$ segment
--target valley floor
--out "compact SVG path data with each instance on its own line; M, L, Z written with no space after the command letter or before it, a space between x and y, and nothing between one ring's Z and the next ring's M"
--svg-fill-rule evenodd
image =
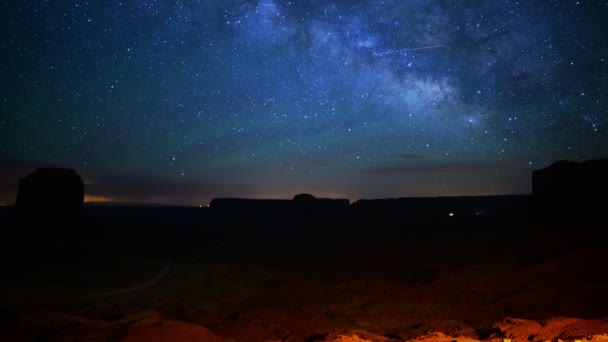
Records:
M199 244L190 242L173 258L169 252L162 256L145 253L120 253L108 243L105 255L95 252L78 255L31 255L23 253L6 260L0 290L0 339L10 340L153 341L454 341L533 341L608 340L608 250L603 237L592 237L578 229L548 229L544 227L503 227L499 229L488 227L472 230L421 229L414 231L370 230L370 236L339 234L329 239L291 237L268 239L246 231L214 236Z

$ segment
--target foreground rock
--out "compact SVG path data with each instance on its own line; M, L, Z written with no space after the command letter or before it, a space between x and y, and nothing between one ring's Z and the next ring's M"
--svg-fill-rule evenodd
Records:
M57 312L43 311L29 314L19 320L17 333L9 335L1 334L0 339L9 337L10 340L87 341L190 341L223 342L247 341L256 342L293 342L305 340L311 342L479 342L551 341L558 342L608 341L608 318L600 319L584 319L561 317L550 318L541 321L511 318L507 318L495 324L484 337L474 337L442 331L431 331L415 338L403 338L389 334L383 335L360 329L336 329L328 333L308 335L304 338L289 333L289 329L283 329L283 336L264 337L260 334L240 334L235 331L231 335L238 334L238 338L223 335L201 324L172 320L153 310L149 310L117 317L109 317L105 319L74 316ZM278 322L266 321L270 325Z
M104 320L79 317L53 312L40 312L29 315L22 323L25 333L11 336L11 340L37 340L60 341L146 341L150 342L159 341L195 341L218 342L234 342L234 340L228 340L218 336L204 326L186 322L175 321L166 319L155 311L146 311L138 313L131 314L115 320Z

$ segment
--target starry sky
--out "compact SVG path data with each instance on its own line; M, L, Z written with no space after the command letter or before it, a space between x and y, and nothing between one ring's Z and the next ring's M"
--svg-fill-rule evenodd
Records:
M608 1L392 0L195 0L67 1L12 1L3 5L0 77L0 203L13 203L18 179L40 165L74 167L85 181L87 200L204 204L214 197L288 198L306 191L320 197L374 198L389 197L530 193L532 171L560 159L583 160L608 156L608 30Z

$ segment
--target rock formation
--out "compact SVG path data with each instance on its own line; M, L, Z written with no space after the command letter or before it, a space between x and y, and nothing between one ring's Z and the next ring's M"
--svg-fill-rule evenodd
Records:
M311 210L318 209L320 205L318 199L312 195L310 194L298 194L293 197L293 203L295 208L301 210Z
M581 199L585 200L590 199L605 199L608 194L608 159L601 159L587 161L580 163L568 161L559 161L546 168L533 171L533 196L550 198L554 199L558 198Z
M69 218L80 215L82 211L84 199L84 187L82 179L74 170L62 168L38 168L35 171L20 179L19 184L16 202L17 209L23 214L40 218L55 217Z
M608 201L608 159L586 161L581 163L566 161L559 161L546 168L533 171L532 183L534 201L539 215L546 217L553 217L558 220L568 217L593 220L602 216Z

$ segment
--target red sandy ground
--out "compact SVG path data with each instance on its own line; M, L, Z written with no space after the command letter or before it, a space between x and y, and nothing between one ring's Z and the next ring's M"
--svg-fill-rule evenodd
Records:
M288 246L280 242L254 243L243 237L225 242L225 247L203 259L178 262L157 285L136 293L113 297L96 296L101 292L142 283L154 276L163 262L143 259L117 259L89 260L76 266L68 262L51 262L31 273L26 281L4 282L2 314L5 321L0 332L6 340L155 341L332 341L336 342L377 341L541 341L608 340L608 260L603 245L581 243L557 232L550 236L540 233L520 234L492 234L425 236L409 238L387 236L382 242L296 244Z

